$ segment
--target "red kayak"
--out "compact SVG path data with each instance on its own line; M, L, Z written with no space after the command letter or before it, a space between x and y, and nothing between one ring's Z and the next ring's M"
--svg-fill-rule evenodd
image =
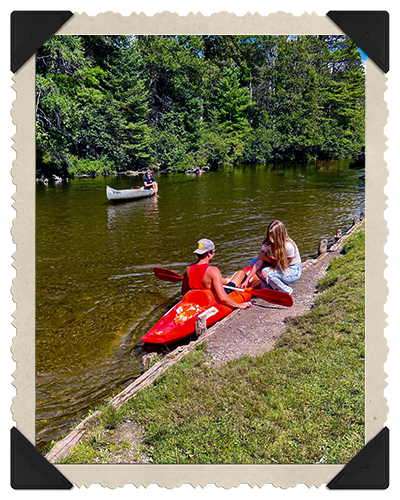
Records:
M191 290L185 294L182 300L163 316L144 336L141 340L146 343L161 344L166 344L178 341L192 335L195 331L195 325L197 318L201 315L206 316L206 323L207 327L211 326L225 317L235 309L219 302L214 294L211 290ZM242 291L233 291L229 295L236 303L240 303L249 301L252 295L249 290L255 289L260 287L260 282L255 276L254 283L254 288L250 287ZM247 273L252 268L249 266L242 270Z

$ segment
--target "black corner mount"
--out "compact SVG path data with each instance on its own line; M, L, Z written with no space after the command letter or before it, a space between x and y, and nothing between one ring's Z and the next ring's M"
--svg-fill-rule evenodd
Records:
M29 441L14 427L11 430L11 486L15 489L71 489L73 486L59 471L56 467L52 464L37 450L33 444Z
M348 463L334 479L327 484L327 488L332 489L387 489L389 485L389 430L386 426L377 436L367 443L363 449L354 457Z
M64 23L74 15L69 11L15 11L11 13L11 71L14 73L53 35L61 28Z
M389 71L389 14L385 11L329 11L327 15L364 53L386 73Z

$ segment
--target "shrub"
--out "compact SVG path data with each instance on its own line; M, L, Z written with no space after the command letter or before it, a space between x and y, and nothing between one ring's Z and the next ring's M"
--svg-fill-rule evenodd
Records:
M105 158L94 159L84 158L78 158L72 155L68 159L68 172L70 176L85 175L91 175L113 173L117 170L115 164L111 161Z

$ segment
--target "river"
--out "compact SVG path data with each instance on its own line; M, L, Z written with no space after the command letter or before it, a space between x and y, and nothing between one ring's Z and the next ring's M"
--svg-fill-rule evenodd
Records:
M120 204L110 204L105 195L106 184L118 189L125 189L142 183L142 177L123 176L76 179L54 185L38 185L36 199L36 391L37 447L43 452L52 440L57 440L86 415L87 411L122 390L140 375L140 362L143 349L140 339L146 332L179 298L179 285L158 281L153 274L153 266L160 266L182 273L186 265L193 262L193 253L198 239L205 237L212 239L217 246L213 263L226 275L245 266L257 254L269 221L278 219L284 222L290 235L297 243L303 260L316 254L320 240L327 237L331 243L337 229L347 230L365 205L365 182L362 178L365 170L354 170L344 161L314 162L299 166L282 165L229 167L199 175L178 173L155 175L159 188L159 196Z

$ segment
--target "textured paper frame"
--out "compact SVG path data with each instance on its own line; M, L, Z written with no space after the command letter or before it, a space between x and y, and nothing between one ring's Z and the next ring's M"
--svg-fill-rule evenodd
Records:
M12 291L17 306L14 315L17 332L12 349L16 367L14 385L17 389L12 409L17 428L26 438L35 444L35 177L35 55L14 74L16 97L12 112L17 131L14 140L17 154L12 173L16 189L14 207L18 213L11 230L18 250L14 255L17 272ZM384 154L386 149L384 131L388 115L384 96L386 75L368 58L366 66L366 301L365 443L369 442L381 431L387 418L388 408L384 396L385 380L384 365L388 352L384 331L386 325L384 307L388 292L383 273L386 266L384 248L388 234L384 213L386 207L384 189L388 175ZM71 483L79 487L99 483L104 486L115 488L130 484L147 486L153 484L170 488L189 483L193 486L213 484L227 488L247 484L251 486L269 484L285 488L303 484L319 487L333 479L345 465L207 465L106 464L102 465L55 465ZM124 17L117 13L107 12L93 17L83 14L76 14L56 33L61 35L120 34L227 34L342 34L341 30L327 17L315 14L298 16L281 12L264 16L258 14L241 16L224 12L207 16L201 14L182 16L166 12L151 16L133 14Z

